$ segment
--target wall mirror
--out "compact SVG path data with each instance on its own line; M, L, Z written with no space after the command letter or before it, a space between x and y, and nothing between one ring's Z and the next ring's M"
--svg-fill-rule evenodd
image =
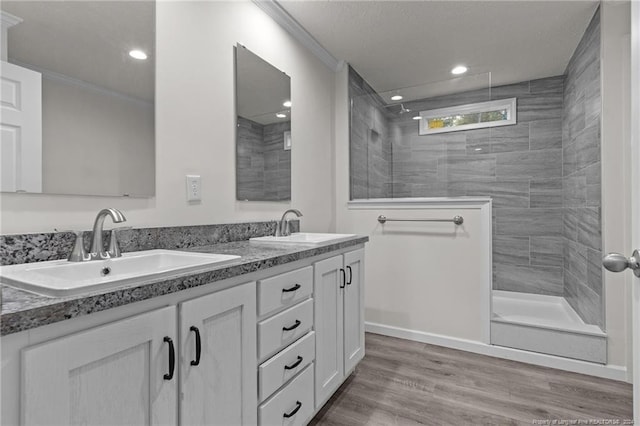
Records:
M21 192L59 194L146 197L155 195L155 127L154 123L155 57L155 1L1 1L3 38L2 59L2 134L0 156L2 170L0 189L4 192Z
M291 150L294 143L291 137L291 112L290 77L253 53L240 44L235 49L237 130L236 131L236 195L238 200L247 201L282 201L291 199Z

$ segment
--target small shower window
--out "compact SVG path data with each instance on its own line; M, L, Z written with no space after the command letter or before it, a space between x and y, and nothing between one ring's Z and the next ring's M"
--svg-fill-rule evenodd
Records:
M420 135L484 128L516 124L516 97L507 99L463 105L420 112Z

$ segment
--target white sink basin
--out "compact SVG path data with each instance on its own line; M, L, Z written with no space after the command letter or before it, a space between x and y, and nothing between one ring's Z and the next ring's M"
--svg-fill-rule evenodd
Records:
M292 233L291 235L282 237L268 236L251 238L250 241L258 243L282 243L295 244L318 245L329 243L334 243L344 241L356 236L355 234L344 234L322 233Z
M234 255L211 254L165 250L150 250L123 254L120 258L99 261L71 262L61 260L6 266L0 267L0 282L16 287L49 296L59 297L75 295L118 286L140 280L166 278L188 272L196 272L214 266L219 266L241 258Z

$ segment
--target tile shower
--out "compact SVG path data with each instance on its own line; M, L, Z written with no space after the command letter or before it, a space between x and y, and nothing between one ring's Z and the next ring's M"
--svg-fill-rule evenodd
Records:
M493 205L493 290L561 297L567 302L584 323L604 329L604 305L601 266L600 167L600 14L597 10L562 75L495 87L486 87L449 95L389 104L352 68L349 72L351 153L351 199L431 197L491 196ZM425 135L418 135L418 122L412 118L422 111L513 97L517 98L517 125Z

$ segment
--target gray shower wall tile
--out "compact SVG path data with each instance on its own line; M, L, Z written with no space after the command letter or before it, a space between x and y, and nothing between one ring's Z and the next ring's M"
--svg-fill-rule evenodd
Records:
M493 156L458 156L442 158L438 160L438 175L441 180L463 180L467 179L484 180L493 180L496 175L496 158Z
M562 209L558 208L552 209L539 209L496 209L496 228L494 231L496 235L523 236L557 236L562 234L563 220Z
M563 195L562 178L551 178L549 179L534 179L530 180L530 207L534 208L563 207Z
M564 296L567 301L583 320L585 323L599 326L600 328L604 329L604 324L603 299L587 286L581 283L579 279L573 276L571 273L565 272L564 277Z
M577 241L582 244L590 248L597 250L601 250L602 245L601 236L601 216L599 207L586 207L578 209L577 236Z
M531 237L530 241L531 265L534 266L553 266L562 268L564 265L564 238L559 236L554 237Z
M514 265L529 266L530 262L530 241L529 237L500 236L497 235L493 237L493 256L494 268L498 265Z
M491 152L495 153L519 151L529 151L529 123L519 123L514 125L491 128Z
M602 284L603 276L603 271L602 260L603 254L601 250L595 250L587 247L587 280L586 282L587 286L599 296L602 297L603 293L603 288Z
M517 116L518 122L526 122L550 119L555 119L562 116L563 100L563 94L533 94L526 96L522 96L517 99Z
M496 154L496 177L512 177L536 179L562 176L562 150L556 149L554 150L544 150Z
M599 163L601 154L600 151L600 128L599 121L582 130L577 136L575 141L576 147L576 166L578 170L582 169L588 166Z
M528 81L523 82L495 87L491 88L491 99L494 100L530 95L530 82Z
M529 185L528 181L524 180L497 179L492 181L471 181L461 182L465 190L465 195L470 196L490 196L492 200L493 209L502 208L529 208Z
M587 195L586 191L587 187L585 174L577 171L576 173L563 179L562 178L564 207L580 207L585 206Z
M530 150L551 149L562 149L562 122L561 118L556 118L554 119L534 121L529 123L530 133Z
M562 296L564 292L563 285L563 273L561 268L534 266L500 265L496 265L495 270L495 276L494 289L549 295Z
M530 94L544 94L563 95L564 91L564 86L565 78L564 74L559 76L538 79L530 81Z

